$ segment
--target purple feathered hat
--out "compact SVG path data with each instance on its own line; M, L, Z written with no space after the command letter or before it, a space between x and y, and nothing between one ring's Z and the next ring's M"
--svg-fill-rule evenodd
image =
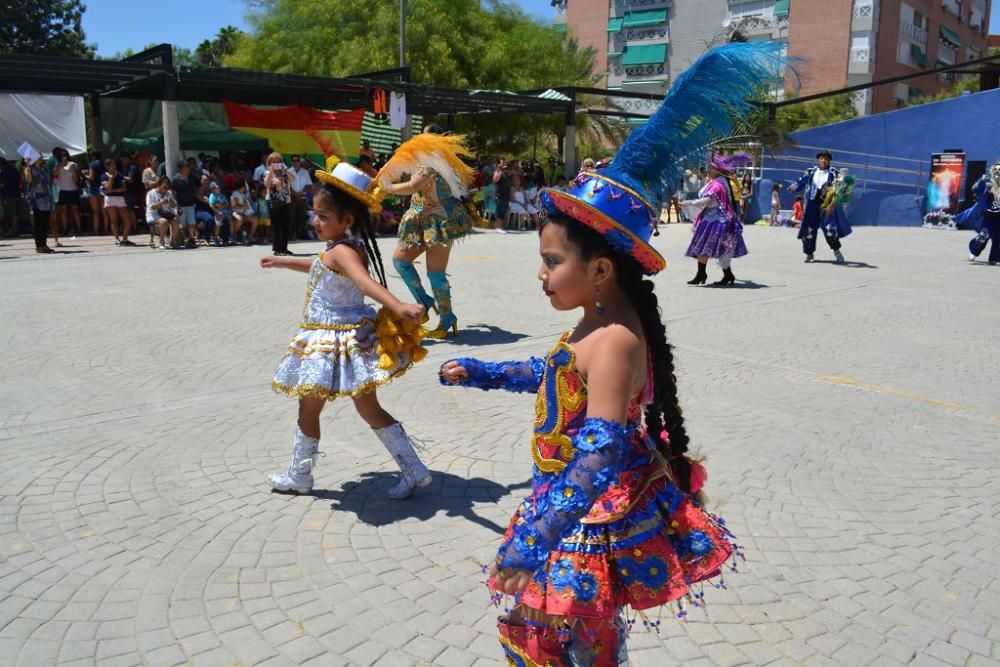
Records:
M752 163L752 158L748 153L741 152L730 155L726 155L716 154L708 163L708 167L715 170L728 175L734 174L737 169L741 169Z

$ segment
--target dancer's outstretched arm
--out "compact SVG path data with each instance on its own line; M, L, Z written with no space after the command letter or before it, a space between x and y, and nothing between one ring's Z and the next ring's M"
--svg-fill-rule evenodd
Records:
M540 385L545 366L544 358L532 357L525 361L484 362L473 358L460 358L451 360L442 365L439 375L441 384L469 386L486 390L501 389L513 392L536 393Z

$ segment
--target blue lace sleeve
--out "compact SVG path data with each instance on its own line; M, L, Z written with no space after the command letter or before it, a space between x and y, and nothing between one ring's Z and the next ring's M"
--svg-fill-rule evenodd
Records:
M514 392L536 393L540 385L545 366L544 358L531 357L528 361L520 362L509 361L501 362L484 362L471 358L458 358L453 360L465 368L469 378L460 386L476 387L484 390L501 389ZM442 376L439 377L441 384L451 386Z
M543 565L565 531L573 529L578 520L587 514L596 500L604 493L616 478L623 463L629 430L623 424L598 418L587 418L583 426L572 439L576 452L574 458L554 481L547 495L535 504L534 513L515 526L512 538L498 553L497 564L501 569L516 568L533 572Z

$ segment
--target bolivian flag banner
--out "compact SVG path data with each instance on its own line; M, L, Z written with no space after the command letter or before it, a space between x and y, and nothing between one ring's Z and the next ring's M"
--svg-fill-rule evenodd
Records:
M326 156L336 154L343 159L356 159L359 154L362 124L365 113L364 109L335 112L328 112L313 108L297 105L268 109L259 109L227 101L223 101L229 124L232 128L268 139L271 149L286 155L297 154L311 156L314 161L322 165Z

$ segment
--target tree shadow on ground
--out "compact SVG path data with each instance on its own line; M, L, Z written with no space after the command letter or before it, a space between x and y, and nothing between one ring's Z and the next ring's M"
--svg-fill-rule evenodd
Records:
M427 520L444 511L449 517L461 517L501 535L507 528L475 513L474 503L493 505L516 490L530 488L530 481L505 486L483 478L468 479L447 473L432 471L433 480L429 486L416 490L413 495L404 500L388 499L387 492L399 479L399 473L381 472L369 472L362 474L360 480L347 482L339 489L313 489L311 495L320 500L332 500L331 509L342 512L353 512L362 523L375 526L384 526L403 519L412 518Z
M834 260L820 260L818 259L811 262L817 264L828 264L852 268L860 268L877 269L878 266L869 264L864 262L850 261L839 263Z
M446 342L453 345L477 346L512 343L528 337L528 334L512 332L492 325L482 324L472 324L464 327L460 326L458 335L443 340L429 339L424 339L423 342L426 346L430 346Z

